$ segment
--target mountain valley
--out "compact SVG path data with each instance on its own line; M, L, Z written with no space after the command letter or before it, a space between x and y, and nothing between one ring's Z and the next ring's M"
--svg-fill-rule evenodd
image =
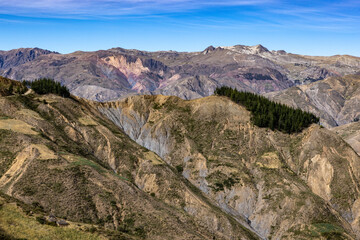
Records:
M37 49L21 49L0 53L0 74L18 80L32 80L44 77L53 78L69 88L73 95L64 98L55 94L38 94L20 82L0 77L0 235L7 239L18 239L41 235L45 230L49 239L282 239L360 239L360 157L359 110L360 58L349 56L317 57L302 56L279 51L270 51L260 45L250 47L238 45L233 47L210 47L198 53L158 52L147 52L117 48L104 51L63 54ZM253 113L226 97L214 95L214 90L223 85L260 94L274 101L310 112L320 117L320 124L313 124L300 132L290 134L253 125ZM68 227L57 227L49 224L50 215L68 222Z

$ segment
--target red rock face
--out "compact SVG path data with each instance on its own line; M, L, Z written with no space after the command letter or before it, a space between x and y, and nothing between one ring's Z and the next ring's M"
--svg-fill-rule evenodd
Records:
M294 85L313 82L331 76L350 74L355 73L360 66L360 58L348 56L318 57L313 57L289 54L284 51L271 51L260 45L250 47L238 45L231 47L209 47L201 52L184 53L171 51L155 52L147 52L117 48L104 51L90 52L76 52L64 55L52 53L44 50L36 49L25 50L19 49L6 52L0 52L0 74L18 80L31 80L41 77L49 77L66 84L74 94L94 100L103 101L112 100L134 94L147 93L173 95L187 99L191 99L211 95L216 87L226 85L242 90L260 93L264 93L286 89Z

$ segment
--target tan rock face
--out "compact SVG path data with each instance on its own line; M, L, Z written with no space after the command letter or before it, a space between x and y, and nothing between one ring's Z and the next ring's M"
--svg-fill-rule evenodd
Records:
M114 56L110 56L108 57L100 59L105 63L110 65L113 66L119 70L127 77L134 76L138 76L142 74L144 72L148 72L149 70L148 68L144 67L140 58L139 58L134 62L128 62L126 58L123 56L118 57Z
M333 167L330 163L326 157L322 157L319 155L317 155L304 164L304 168L305 168L309 169L308 174L308 178L307 180L308 184L314 193L318 195L324 199L328 201L330 201L332 197L331 194L331 188L330 186L333 179L333 176L334 172Z
M334 226L340 225L352 234L358 233L359 228L356 224L357 218L357 207L360 158L341 138L327 130L315 125L299 134L289 135L255 127L250 122L250 114L243 108L222 97L210 97L189 101L184 101L175 97L153 96L135 96L115 103L95 104L99 110L127 133L136 142L155 152L178 171L224 211L240 221L247 222L254 231L264 238L287 239L305 238L310 237L310 229L316 231L327 222L335 221ZM193 208L188 208L192 213L197 211Z

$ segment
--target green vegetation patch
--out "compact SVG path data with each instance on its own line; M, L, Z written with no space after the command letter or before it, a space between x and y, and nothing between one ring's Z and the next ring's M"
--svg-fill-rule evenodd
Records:
M89 166L94 169L101 174L104 173L105 173L105 169L102 166L95 162L80 156L72 155L63 155L63 157L71 162L70 165L71 166Z
M232 174L229 176L219 171L215 171L208 176L207 175L206 180L213 184L210 185L210 186L215 192L222 191L226 188L229 189L231 189L235 184L239 182L239 179L235 176Z
M90 116L86 116L79 118L79 122L84 125L87 126L97 126L98 124L97 122L93 120Z
M319 237L321 236L329 238L334 237L335 240L338 235L340 237L344 231L343 228L340 227L329 223L315 223L310 226L309 230L311 234L311 236L315 237Z
M48 93L56 94L63 97L70 97L70 93L67 87L66 86L62 86L60 83L48 78L40 78L42 79L38 79L31 82L26 82L27 85L31 87L32 90L38 94L50 94Z
M8 239L42 239L46 240L59 239L87 239L85 240L105 239L98 235L80 231L71 227L57 227L39 223L34 217L28 216L23 212L14 204L7 204L1 204L0 211L0 228L5 236L12 237Z
M299 109L295 109L285 105L271 101L264 97L253 93L247 92L240 92L235 89L228 87L223 86L223 87L215 89L214 94L222 96L226 96L236 103L243 105L252 115L251 120L253 124L259 127L264 127L269 128L273 130L278 130L287 133L291 133L300 132L309 126L313 123L319 123L319 118L312 114L308 112L303 111Z

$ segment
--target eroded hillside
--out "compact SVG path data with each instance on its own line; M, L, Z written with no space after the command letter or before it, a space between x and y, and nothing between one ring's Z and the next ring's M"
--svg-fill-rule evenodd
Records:
M356 121L358 122L354 122L340 126L332 128L330 129L335 132L345 140L358 154L360 157L360 122Z
M342 77L332 77L306 85L302 85L290 88L283 91L270 93L266 94L266 96L275 101L283 103L303 110L310 111L321 118L321 124L327 127L333 127L360 120L360 115L359 111L360 107L360 74L355 75L349 75Z
M95 109L81 99L73 98L64 98L54 95L37 95L29 92L25 95L14 95L0 98L0 188L2 192L31 206L41 209L44 214L51 214L69 221L89 224L105 238L130 239L258 239L256 232L242 217L233 216L223 211L218 207L201 192L166 163L159 156L135 143L110 121L105 118ZM4 217L0 221L12 221ZM19 210L9 208L13 212Z
M245 218L248 223L262 238L273 239L345 238L360 237L359 213L359 197L360 159L353 149L338 136L332 132L317 125L313 125L301 133L290 135L254 126L250 123L250 114L241 106L224 97L213 96L191 101L185 101L176 97L156 96L134 96L118 102L106 103L93 103L97 108L130 136L137 143L155 152L168 164L173 167L220 207L224 211L236 218Z

